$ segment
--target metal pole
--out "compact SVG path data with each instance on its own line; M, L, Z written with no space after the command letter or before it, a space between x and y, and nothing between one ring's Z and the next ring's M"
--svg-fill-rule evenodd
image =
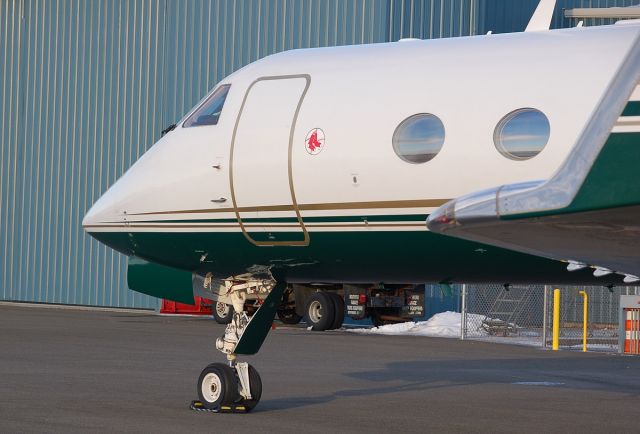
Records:
M619 305L618 328L619 331L618 336L618 349L619 353L625 353L626 324L626 318L627 320L626 314L625 303L622 294L619 300Z
M461 308L461 318L460 339L463 340L465 339L466 331L466 313L467 308L466 297L466 284L463 284L461 290L462 303Z
M552 346L552 350L557 351L559 348L560 319L560 289L554 289L554 295L553 318L553 327Z
M629 354L638 354L637 341L637 335L636 328L637 311L634 309L630 309L631 313L630 319L631 319L629 327ZM625 332L625 339L626 337L626 330Z
M583 352L587 352L587 329L588 307L588 296L586 292L584 291L580 291L579 294L582 295L584 300L583 305Z
M547 348L547 339L548 317L548 286L546 285L544 286L543 303L543 319L542 340L542 344L543 348Z

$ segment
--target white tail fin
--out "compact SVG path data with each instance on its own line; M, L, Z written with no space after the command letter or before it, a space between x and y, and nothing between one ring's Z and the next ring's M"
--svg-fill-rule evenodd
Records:
M549 30L551 23L556 3L556 0L541 0L537 7L530 21L525 30L525 32L536 31L542 31Z

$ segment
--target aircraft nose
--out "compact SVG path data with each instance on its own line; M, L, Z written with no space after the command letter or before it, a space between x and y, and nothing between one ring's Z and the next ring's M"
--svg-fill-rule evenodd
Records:
M124 205L127 197L121 189L118 182L100 197L88 211L83 218L82 224L85 231L92 237L102 243L119 252L129 256L135 254L133 241L129 233L124 226L125 221Z
M96 228L100 226L108 221L108 216L114 213L109 211L110 208L112 208L101 198L87 211L83 219L82 224L84 229L88 232L92 232L92 229Z
M106 191L93 205L86 213L82 222L83 227L89 232L97 229L120 224L124 222L125 213L122 204L126 200L126 196L120 192L120 182L116 182L113 186Z
M85 214L82 224L87 233L110 247L127 254L133 254L137 244L133 241L137 233L131 225L135 222L139 223L145 221L144 214L157 209L165 209L167 201L174 200L173 196L169 197L166 191L186 191L198 182L198 171L194 176L192 153L184 158L184 147L179 135L173 134L162 138L150 148L101 196ZM180 200L183 196L177 195L176 200Z

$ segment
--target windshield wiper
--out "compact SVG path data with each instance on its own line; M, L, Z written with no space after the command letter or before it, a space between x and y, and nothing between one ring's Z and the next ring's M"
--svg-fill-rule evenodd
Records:
M163 130L161 132L161 137L168 133L176 128L176 123L172 124Z

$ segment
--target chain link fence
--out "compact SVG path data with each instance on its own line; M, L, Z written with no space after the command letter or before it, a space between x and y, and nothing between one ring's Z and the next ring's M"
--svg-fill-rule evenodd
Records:
M463 285L461 292L463 309L462 314L462 338L468 338L498 340L525 344L542 345L542 337L545 324L544 299L544 286L509 286L507 290L503 285Z
M638 294L638 288L634 287L610 290L600 287L560 287L560 330L559 343L561 348L576 349L582 349L584 304L584 296L579 292L583 291L588 296L587 309L587 349L592 350L616 351L618 347L619 325L619 303L621 294ZM545 335L546 339L545 344L550 346L552 338L551 329L552 325L553 297L552 293L553 289L549 288L549 294L547 298L547 322L550 331Z
M462 320L461 339L476 339L537 346L550 346L552 337L553 289L558 288L561 294L560 311L560 347L570 349L582 349L584 297L579 292L584 291L588 297L587 344L589 350L617 351L618 335L619 295L624 294L640 294L640 287L615 288L611 291L602 287L579 287L534 285L505 287L501 285L462 285L460 289Z

